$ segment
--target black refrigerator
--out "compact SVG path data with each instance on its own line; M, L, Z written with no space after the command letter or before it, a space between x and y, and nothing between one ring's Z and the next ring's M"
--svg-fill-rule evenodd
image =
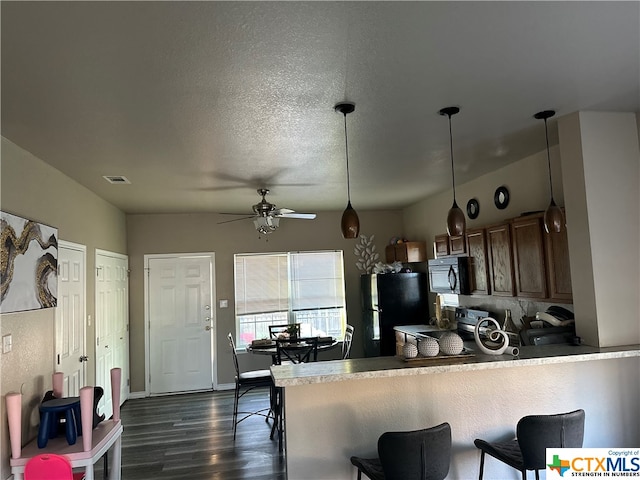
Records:
M426 273L390 273L382 274L361 275L361 296L364 338L364 352L366 357L379 356L391 356L396 354L396 341L393 326L400 325L427 324L429 319L428 298L428 283Z

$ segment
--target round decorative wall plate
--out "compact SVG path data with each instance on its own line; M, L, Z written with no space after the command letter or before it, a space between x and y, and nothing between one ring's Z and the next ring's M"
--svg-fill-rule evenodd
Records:
M479 205L478 201L474 198L468 201L466 207L467 214L470 219L475 219L478 217L479 213Z
M509 200L509 193L508 189L504 186L499 186L496 190L494 194L494 200L495 206L499 209L504 209L508 206Z

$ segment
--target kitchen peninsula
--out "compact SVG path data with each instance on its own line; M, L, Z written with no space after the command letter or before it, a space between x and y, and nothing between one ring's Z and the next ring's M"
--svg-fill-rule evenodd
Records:
M284 388L286 428L287 470L289 479L354 479L356 474L349 461L350 455L375 456L378 436L386 431L412 430L449 422L452 428L453 451L449 479L477 479L480 455L472 443L475 438L497 439L512 435L518 419L529 414L562 412L582 408L586 411L584 447L627 447L640 445L640 420L637 409L640 397L640 345L603 348L566 345L523 347L518 357L475 354L463 362L438 360L432 364L425 362L415 366L399 357L380 357L271 367L276 386ZM485 479L515 478L513 470L497 462L486 461Z

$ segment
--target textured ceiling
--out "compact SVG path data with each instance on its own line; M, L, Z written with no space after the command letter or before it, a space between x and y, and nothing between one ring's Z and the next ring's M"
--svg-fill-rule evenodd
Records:
M343 209L346 203L344 118L332 110L342 100L356 102L356 111L348 117L352 204L357 210L402 207L450 186L448 123L437 111L449 105L460 105L461 113L452 118L457 181L463 182L545 148L543 124L531 117L537 111L552 108L561 116L578 110L640 111L640 3L634 2L1 2L2 135L45 161L126 212L247 212L259 200L255 188L270 187L272 203L302 212ZM109 185L102 175L126 175L132 185Z

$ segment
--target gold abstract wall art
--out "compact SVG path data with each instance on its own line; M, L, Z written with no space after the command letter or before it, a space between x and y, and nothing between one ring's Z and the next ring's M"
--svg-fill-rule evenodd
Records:
M58 239L57 229L52 227L29 220L4 212L0 212L1 231L0 236L0 275L1 279L0 296L0 313L7 313L55 307L57 303L57 273Z

